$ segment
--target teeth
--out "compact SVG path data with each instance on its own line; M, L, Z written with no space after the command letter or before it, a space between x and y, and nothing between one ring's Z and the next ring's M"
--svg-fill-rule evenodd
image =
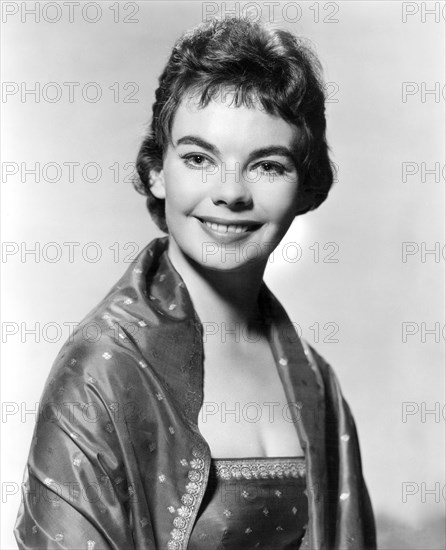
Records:
M228 233L226 232L235 233L239 233L248 231L248 226L236 225L226 225L214 223L211 223L207 221L204 221L205 225L211 229L219 233Z

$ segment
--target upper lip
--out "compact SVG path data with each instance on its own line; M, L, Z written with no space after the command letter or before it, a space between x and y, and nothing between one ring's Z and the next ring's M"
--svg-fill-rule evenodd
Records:
M261 222L254 221L245 219L229 220L221 218L216 217L202 216L196 216L199 220L223 225L232 225L249 226L262 225Z

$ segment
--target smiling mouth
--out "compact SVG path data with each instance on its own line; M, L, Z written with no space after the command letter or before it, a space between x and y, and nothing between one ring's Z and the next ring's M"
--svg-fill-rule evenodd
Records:
M247 225L239 224L225 224L213 222L199 218L197 218L200 222L208 228L216 232L221 234L232 233L241 233L252 232L258 229L262 224L251 224Z

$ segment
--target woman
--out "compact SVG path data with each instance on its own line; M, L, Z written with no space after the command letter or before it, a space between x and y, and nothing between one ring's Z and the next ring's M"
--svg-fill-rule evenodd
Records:
M46 384L25 477L23 497L15 532L19 548L208 549L268 548L355 549L376 547L373 514L363 479L355 424L331 368L308 345L300 341L286 313L262 280L268 256L283 238L295 216L317 207L325 200L333 180L325 134L324 96L318 61L308 48L286 31L270 31L260 25L237 18L203 24L179 39L161 76L150 129L138 155L138 190L148 195L148 208L156 223L169 236L152 241L61 350Z

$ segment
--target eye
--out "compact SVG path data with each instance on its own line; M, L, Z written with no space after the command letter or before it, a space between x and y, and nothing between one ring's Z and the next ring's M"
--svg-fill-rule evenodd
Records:
M202 154L194 153L183 155L181 157L184 161L185 165L193 169L200 169L209 168L213 163L211 159Z
M263 161L252 168L258 170L262 174L276 176L274 175L280 176L284 174L287 170L282 164L276 162L270 161Z

